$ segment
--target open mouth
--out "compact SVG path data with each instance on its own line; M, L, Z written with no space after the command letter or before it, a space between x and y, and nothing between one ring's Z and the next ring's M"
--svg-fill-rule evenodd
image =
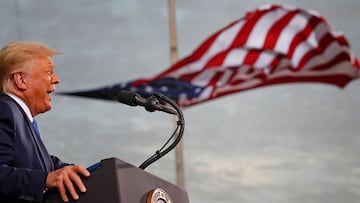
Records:
M55 90L50 90L46 93L50 95L51 94L55 92Z

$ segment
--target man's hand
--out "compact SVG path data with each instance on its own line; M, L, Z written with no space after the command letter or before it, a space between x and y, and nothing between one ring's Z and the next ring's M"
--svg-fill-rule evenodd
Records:
M86 188L79 175L82 175L86 177L90 176L89 170L88 172L84 167L80 166L69 165L54 171L48 173L48 175L46 181L46 187L49 189L57 188L63 201L68 203L69 199L67 196L66 191L69 191L70 194L74 200L78 200L79 196L76 191L75 187L76 187L82 192L86 192Z

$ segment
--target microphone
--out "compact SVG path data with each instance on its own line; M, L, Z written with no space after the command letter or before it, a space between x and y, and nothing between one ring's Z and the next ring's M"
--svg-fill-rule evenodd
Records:
M131 106L141 106L145 107L146 110L150 112L154 112L156 110L165 112L171 114L177 115L176 111L172 109L167 107L159 102L159 100L153 96L151 96L148 98L144 98L142 97L138 94L134 92L125 90L120 90L117 100L121 103Z

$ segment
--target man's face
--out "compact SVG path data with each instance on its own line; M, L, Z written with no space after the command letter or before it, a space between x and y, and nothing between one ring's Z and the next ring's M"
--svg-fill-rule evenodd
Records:
M55 84L59 84L60 80L58 76L54 71L54 64L49 56L46 58L37 58L33 59L33 67L27 76L27 99L29 107L33 116L37 115L37 114L45 112L51 109L52 106L51 101L52 100L50 94L55 91Z

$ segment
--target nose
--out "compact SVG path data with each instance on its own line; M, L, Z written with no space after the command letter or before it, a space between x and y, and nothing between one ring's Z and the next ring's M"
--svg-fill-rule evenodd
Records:
M53 73L51 76L51 81L53 84L57 84L60 83L60 79L58 75L54 72Z

